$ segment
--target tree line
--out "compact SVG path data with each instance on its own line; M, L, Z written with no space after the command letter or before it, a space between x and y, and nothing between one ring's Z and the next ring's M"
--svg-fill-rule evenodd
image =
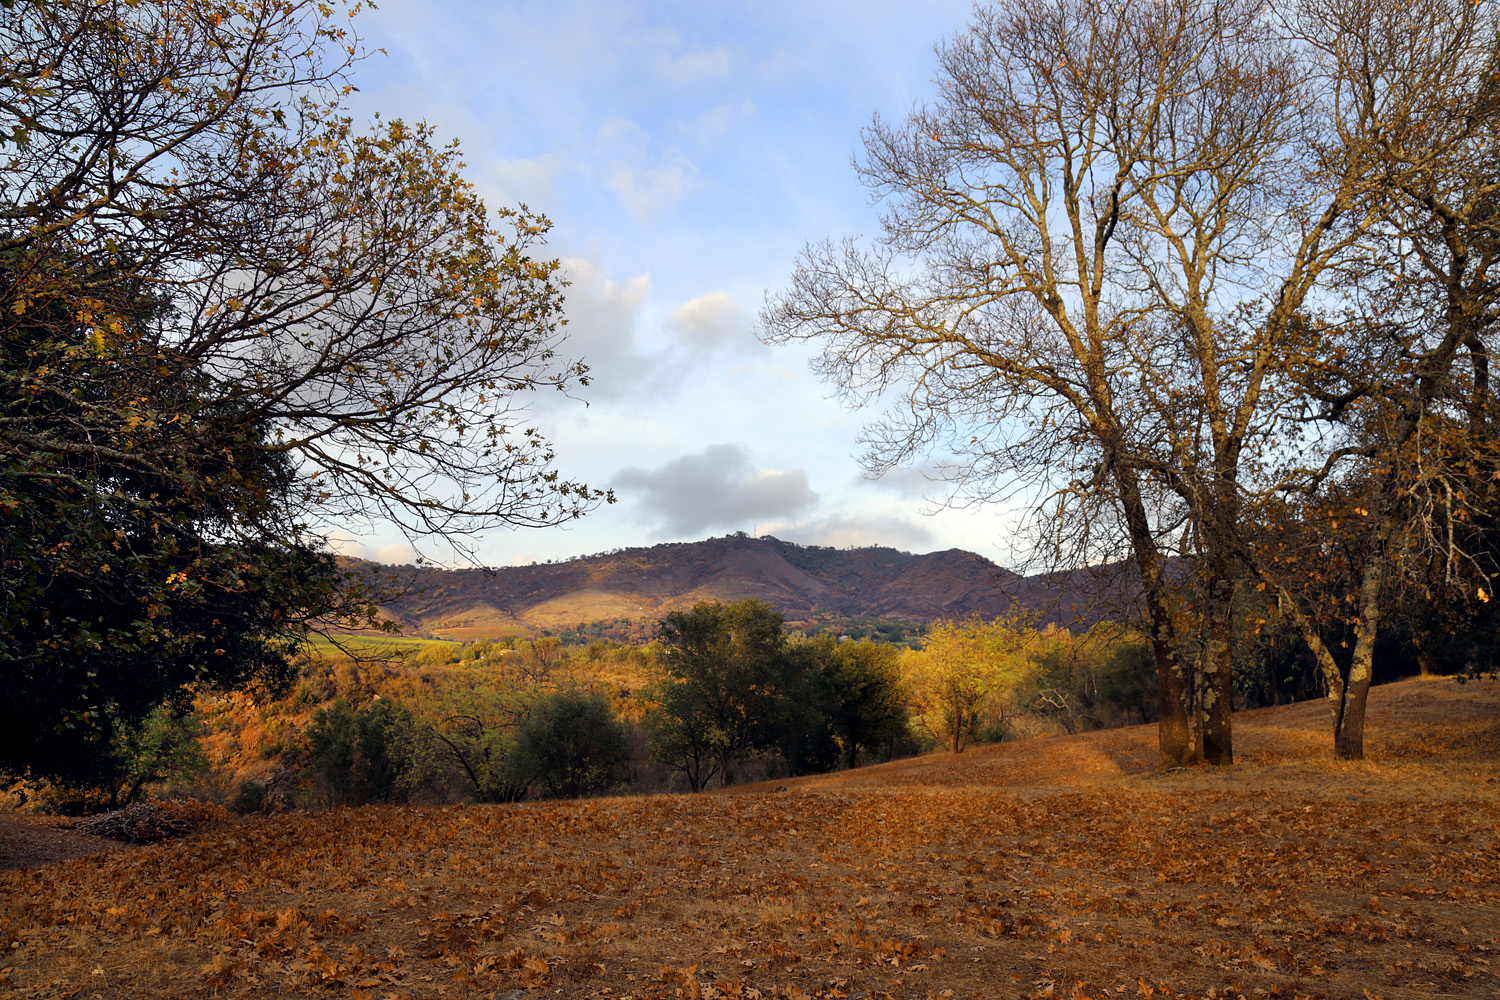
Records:
M1077 637L1055 627L1038 631L1018 616L935 624L924 648L788 631L779 612L754 599L724 605L710 601L667 615L645 647L596 641L568 648L555 636L456 643L408 642L398 649L370 637L350 637L301 660L298 682L283 694L227 695L204 691L188 711L161 705L138 726L120 726L89 772L52 784L16 782L8 798L72 813L125 804L143 790L207 798L244 811L397 801L497 803L626 791L698 791L730 784L852 768L938 747L961 752L972 744L1147 721L1150 704L1140 636L1114 627Z
M125 804L143 790L208 798L242 811L351 805L380 801L500 803L627 792L698 791L733 784L845 769L936 749L961 754L973 745L1155 722L1158 713L1153 652L1142 630L1105 621L1077 634L1022 613L935 622L917 647L790 631L774 608L754 599L724 605L709 601L666 615L644 647L596 641L569 647L556 635L466 642L406 641L399 647L371 637L348 637L301 660L297 684L280 697L201 694L191 711L159 706L138 725L121 725L89 775L59 784L14 783L0 799L69 813ZM1253 605L1243 610L1234 672L1236 704L1255 707L1317 696L1324 676L1288 626L1266 631ZM1422 669L1408 658L1405 673Z

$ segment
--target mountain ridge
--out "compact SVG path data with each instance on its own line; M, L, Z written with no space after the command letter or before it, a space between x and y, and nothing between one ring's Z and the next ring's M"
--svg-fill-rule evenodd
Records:
M1040 624L1089 625L1103 616L1096 606L1103 591L1097 584L1120 576L1107 569L1022 576L978 554L957 547L918 555L883 546L836 549L738 533L704 540L627 548L561 561L520 566L450 570L416 566L392 567L347 558L343 564L395 577L405 593L384 605L384 613L410 631L464 640L569 628L592 622L619 622L633 636L671 611L687 609L700 600L731 602L754 596L773 605L793 627L815 627L842 620L878 619L919 624L974 615L997 617L1017 606L1037 616Z

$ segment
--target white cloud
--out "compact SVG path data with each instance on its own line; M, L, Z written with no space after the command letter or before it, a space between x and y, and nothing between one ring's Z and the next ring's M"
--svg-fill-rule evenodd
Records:
M767 349L755 336L752 319L731 295L722 291L713 291L694 298L676 307L668 317L668 328L684 346L695 352L720 351L725 350L762 352Z
M701 45L694 45L681 52L660 51L656 56L655 65L658 75L671 86L682 88L728 77L734 69L734 58L729 49L723 46L709 48ZM680 47L680 37L675 40Z
M637 498L641 519L654 524L667 536L691 536L713 528L748 528L757 523L788 518L817 504L818 497L809 487L806 472L802 468L785 471L756 469L751 463L748 449L738 444L716 444L697 453L680 456L655 469L623 468L614 477L613 487L623 499Z
M819 63L808 54L783 48L774 51L758 60L754 70L755 77L763 84L784 85L815 73Z
M561 158L554 154L547 154L531 159L499 160L488 165L494 189L500 194L497 204L525 203L534 208L543 208L553 200L554 182L563 167Z
M680 202L693 187L697 176L697 167L688 160L680 159L673 162L654 166L635 165L617 161L609 167L607 185L619 198L622 204L636 221L645 224L652 222L667 209Z
M374 548L370 557L373 561L390 565L401 565L415 563L419 557L417 552L411 544L403 541L387 544Z
M321 536L328 550L336 555L388 564L406 564L415 562L420 555L410 542L400 538L390 525L378 525L377 530L369 534L360 534L340 529L334 529L323 532ZM433 556L433 552L425 552L428 557Z
M762 525L759 532L801 544L829 546L837 548L873 546L886 546L916 553L933 550L936 535L925 525L905 515L876 512L836 513L809 521L793 521Z
M565 314L568 320L564 355L583 359L590 369L591 386L581 394L588 399L617 398L639 391L641 381L654 369L640 349L637 333L639 313L651 287L650 274L642 274L619 280L609 277L594 263L582 257L566 257L561 260L563 274L569 282L565 295Z
M733 104L728 103L722 104L690 121L681 123L679 127L682 132L700 142L718 139L728 133L734 126L754 118L758 110L754 100L748 97L737 103Z
M347 531L336 529L322 531L320 536L327 549L334 554L354 558L369 559L373 558L365 542Z
M649 134L633 121L611 118L604 121L596 135L595 152L607 161L604 171L606 186L615 193L624 209L639 223L649 223L680 202L697 187L698 166L673 148L656 150Z
M617 118L606 118L600 125L595 137L595 152L638 161L646 158L650 149L651 141L649 133L634 121Z
M957 466L946 466L936 460L929 460L918 465L893 468L878 477L861 477L859 481L908 498L925 500L934 499L945 499L953 495L956 487L951 477L960 471Z

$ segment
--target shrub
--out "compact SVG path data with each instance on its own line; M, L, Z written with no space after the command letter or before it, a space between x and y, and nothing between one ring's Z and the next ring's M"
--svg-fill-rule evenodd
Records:
M207 774L209 766L199 741L205 727L197 714L177 712L166 706L157 706L138 724L116 721L112 748L116 766L115 780L111 790L111 804L130 804L144 784L161 781L179 781Z
M266 788L263 784L250 780L244 780L239 783L237 791L229 805L231 811L240 814L258 813L264 810L266 806L267 796Z
M376 801L394 801L405 797L413 759L413 722L410 712L400 703L378 698L359 710L340 697L329 707L315 712L307 733L312 760L310 768L317 787L317 796L329 805L355 805Z
M624 729L602 694L565 689L548 695L537 702L531 714L516 730L509 763L510 769L528 785L539 781L551 796L574 797L596 793L609 782L614 772L627 758L628 752Z

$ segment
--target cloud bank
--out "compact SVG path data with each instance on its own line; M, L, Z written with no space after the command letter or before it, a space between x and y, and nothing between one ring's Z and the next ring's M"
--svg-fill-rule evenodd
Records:
M680 456L652 470L629 466L617 472L612 485L618 494L636 501L642 518L667 536L690 536L714 528L748 529L758 522L789 518L816 505L819 497L810 488L805 470L775 471L754 468L747 448L736 444L715 444L697 453Z

